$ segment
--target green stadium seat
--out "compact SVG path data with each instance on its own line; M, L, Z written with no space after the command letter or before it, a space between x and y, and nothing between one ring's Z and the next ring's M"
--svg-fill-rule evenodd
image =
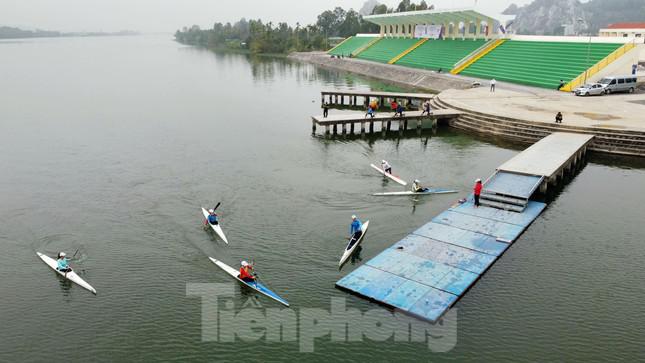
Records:
M592 43L514 41L510 40L505 42L465 69L459 74L488 79L494 79L515 83L555 89L561 80L569 82L615 50L619 48L622 44Z
M427 41L417 48L397 61L396 64L406 66L418 68L435 70L442 69L447 72L451 70L455 64L469 54L485 44L485 40L432 40Z
M362 52L358 54L358 58L384 63L386 63L412 46L417 43L420 39L412 38L383 38Z
M338 46L327 52L331 55L336 55L351 56L352 53L375 39L375 37L359 37L353 36L348 39Z

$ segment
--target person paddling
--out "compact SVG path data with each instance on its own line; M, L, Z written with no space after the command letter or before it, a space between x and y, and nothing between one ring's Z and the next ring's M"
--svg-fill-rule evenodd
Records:
M388 174L392 174L392 168L390 164L385 160L382 160L381 165L384 172Z
M218 220L218 216L214 209L210 209L208 210L209 214L207 220L211 225L217 225L219 224Z
M246 261L242 261L241 264L240 273L238 277L245 282L251 283L256 281L256 278L253 273L253 266L252 266Z
M59 252L58 256L57 257L57 270L61 272L65 272L66 273L72 271L71 267L69 265L68 260L66 257L66 253L64 252Z
M357 239L361 236L362 232L362 222L358 219L356 215L352 215L352 222L350 225L350 239Z
M419 180L417 179L415 179L412 185L412 191L416 193L420 193L425 192L429 189L428 188L422 187Z

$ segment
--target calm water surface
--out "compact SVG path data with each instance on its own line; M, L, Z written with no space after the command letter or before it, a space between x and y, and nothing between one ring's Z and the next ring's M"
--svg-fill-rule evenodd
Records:
M386 342L336 343L325 337L317 339L314 353L300 353L298 343L236 342L201 342L201 299L186 295L187 283L228 282L236 290L235 306L242 306L253 294L243 291L205 257L212 256L234 265L242 259L255 259L263 279L295 308L329 308L330 297L347 298L347 307L367 310L381 307L333 288L335 282L358 265L349 264L339 273L337 266L352 212L371 222L360 256L369 259L451 205L459 196L449 195L412 199L380 199L369 195L374 192L401 190L373 173L368 164L386 157L401 175L439 186L468 190L474 178L484 177L522 149L442 128L438 134L385 139L327 140L311 136L309 116L319 112L319 90L334 87L384 89L382 84L279 59L217 54L176 44L166 36L137 37L46 39L0 42L0 272L3 277L0 287L0 360L45 361L57 354L70 361L238 360L279 361L295 357L315 361L451 361L461 359L488 361L524 361L645 359L641 346L645 338L643 240L645 161L594 156L575 179L555 195L546 211L456 306L458 321L456 346L447 353L433 353L423 344ZM58 250L77 251L76 270L99 291L97 297L59 279L35 256L35 250L54 255ZM219 202L229 246L202 230L200 208ZM279 306L262 297L255 300L267 308Z

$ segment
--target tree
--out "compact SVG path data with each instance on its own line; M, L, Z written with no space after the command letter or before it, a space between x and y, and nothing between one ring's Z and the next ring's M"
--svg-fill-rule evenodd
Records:
M376 6L375 6L373 10L372 11L372 15L376 15L385 14L388 12L388 9L386 5L384 4L380 4Z

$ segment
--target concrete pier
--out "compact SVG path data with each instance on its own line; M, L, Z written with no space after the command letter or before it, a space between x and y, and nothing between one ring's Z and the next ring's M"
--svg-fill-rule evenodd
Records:
M436 128L438 121L454 119L459 116L460 112L448 109L436 110L429 115L428 114L422 115L422 111L405 111L403 116L394 116L392 112L384 113L378 113L373 117L366 116L362 113L357 113L330 115L326 118L322 116L312 116L312 133L315 134L318 127L325 127L325 135L337 134L339 125L342 129L342 133L346 135L348 126L350 134L354 134L355 125L360 124L361 135L369 131L371 133L375 132L375 123L379 128L379 132L384 132L391 131L393 126L400 132L413 128L420 130L424 128ZM369 130L365 127L369 124Z
M321 105L326 103L332 106L367 106L372 100L376 100L380 106L389 106L385 104L393 100L399 102L405 101L406 104L420 104L427 100L431 100L435 94L425 93L414 93L392 92L365 91L345 90L330 90L328 91L321 91Z
M594 136L565 133L558 133L545 138L499 167L484 184L481 207L475 208L471 194L465 203L456 204L336 282L336 286L361 296L433 322L439 320L519 237L547 206L529 199L542 184L562 180L559 175L580 161ZM484 203L485 193L489 199Z

